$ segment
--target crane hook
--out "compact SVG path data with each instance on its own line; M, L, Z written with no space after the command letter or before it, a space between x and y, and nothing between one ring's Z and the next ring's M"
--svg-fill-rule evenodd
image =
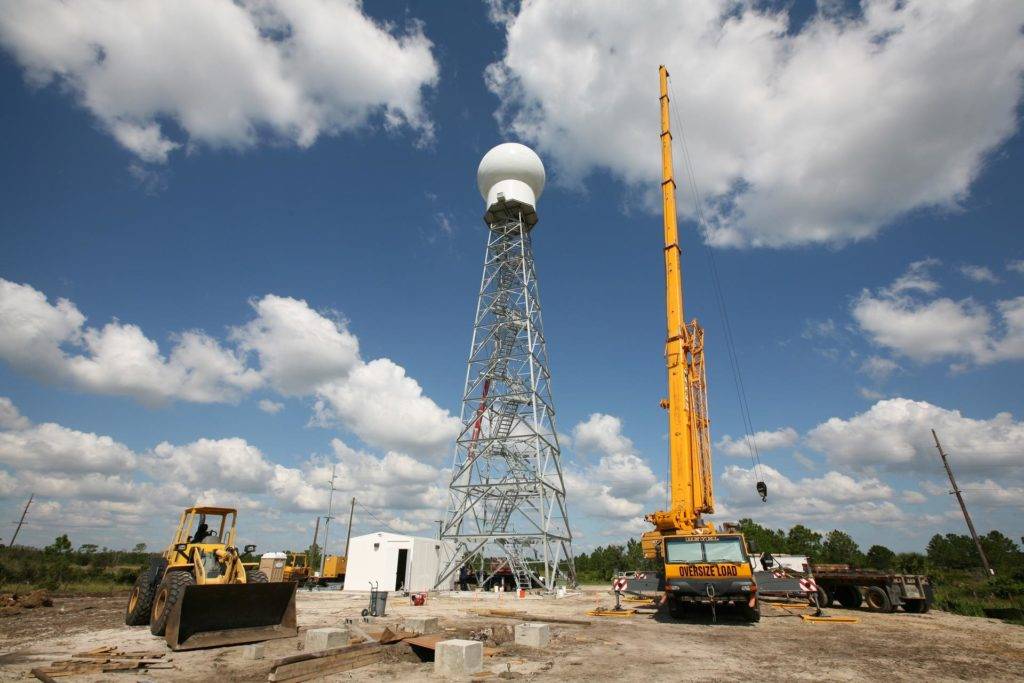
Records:
M762 502L766 502L767 500L768 491L766 483L763 481L758 481L756 485L756 489L759 495L761 496Z

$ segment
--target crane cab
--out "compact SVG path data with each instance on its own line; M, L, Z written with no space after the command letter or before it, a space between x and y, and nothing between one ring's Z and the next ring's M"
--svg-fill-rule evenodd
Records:
M667 604L673 616L684 616L690 606L695 604L732 605L739 608L742 615L749 621L759 621L760 615L756 584L752 575L748 549L743 534L670 534L662 537L661 549L664 565L664 584Z

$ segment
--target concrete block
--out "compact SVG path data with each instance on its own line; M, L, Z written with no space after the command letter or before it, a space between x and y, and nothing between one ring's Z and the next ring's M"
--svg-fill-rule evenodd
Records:
M318 629L312 629L306 632L305 651L310 652L348 646L349 642L348 628L320 628Z
M404 629L419 634L430 634L439 631L439 621L437 617L410 617L405 620Z
M515 644L535 648L542 648L548 645L550 638L550 626L546 623L522 623L515 626Z
M483 668L483 644L478 641L454 639L436 643L434 666L434 673L445 677L452 678L464 677L480 672Z
M264 658L266 647L265 643L256 643L247 645L243 648L242 655L244 659L257 660Z

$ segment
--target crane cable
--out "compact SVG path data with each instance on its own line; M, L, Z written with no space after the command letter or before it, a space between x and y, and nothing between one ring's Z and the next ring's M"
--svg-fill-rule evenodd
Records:
M712 249L708 244L709 229L703 209L703 203L697 183L694 166L686 143L685 132L678 105L671 110L680 133L680 146L687 175L689 180L688 185L694 205L698 223L703 232L701 243L709 263L716 303L723 323L724 334L738 402L745 431L745 440L752 464L752 471L757 482L756 488L764 503L767 497L767 488L763 478L763 468L755 438L750 411L726 304L716 260ZM676 100L672 84L671 75L668 79L670 98Z

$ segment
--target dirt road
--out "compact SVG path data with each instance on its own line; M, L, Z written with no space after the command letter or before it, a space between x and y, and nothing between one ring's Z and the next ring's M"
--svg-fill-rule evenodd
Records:
M783 609L766 606L761 623L750 625L727 619L680 623L663 616L639 615L626 619L603 619L584 615L599 602L610 606L612 599L603 589L591 588L580 595L557 599L467 596L430 598L426 607L413 607L408 599L392 595L384 623L399 624L405 616L437 616L454 637L490 631L498 640L516 620L484 617L473 610L514 609L536 614L592 620L589 626L551 624L553 638L549 648L535 652L504 641L497 644L498 653L485 659L485 669L497 675L545 680L724 680L763 678L778 680L999 680L1024 679L1024 629L993 620L964 617L938 612L922 615L830 610L831 614L858 617L859 623L809 623ZM55 606L0 620L0 680L25 680L28 670L98 646L113 645L125 650L168 651L146 628L122 626L123 596L92 598L55 598ZM169 654L174 669L152 671L147 680L192 680L213 675L224 681L266 681L271 659L299 652L303 637L267 642L267 660L244 661L239 647ZM298 620L303 629L335 625L347 618L356 618L367 602L364 594L299 591ZM325 679L431 680L432 665L409 655Z

